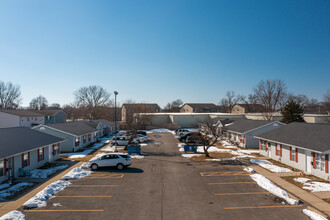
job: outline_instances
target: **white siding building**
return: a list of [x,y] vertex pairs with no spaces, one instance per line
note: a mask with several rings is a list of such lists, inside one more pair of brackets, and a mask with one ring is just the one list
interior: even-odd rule
[[22,126],[31,128],[32,127],[40,124],[44,124],[44,116],[40,114],[26,110],[1,110],[0,113],[0,128],[18,127]]

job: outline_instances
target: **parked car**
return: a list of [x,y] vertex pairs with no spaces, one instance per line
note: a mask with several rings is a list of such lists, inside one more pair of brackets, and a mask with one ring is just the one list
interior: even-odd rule
[[[110,142],[112,145],[123,146],[127,145],[130,138],[130,136],[117,136],[113,137],[110,141]],[[138,141],[136,140],[132,140],[132,143],[138,143]]]
[[203,141],[201,133],[197,132],[197,134],[195,131],[194,133],[190,133],[192,134],[188,136],[187,137],[185,141],[185,143],[190,144],[194,144],[199,145],[208,144],[204,142]]
[[179,136],[178,139],[180,142],[185,142],[186,140],[189,136],[199,134],[199,132],[189,132],[189,133]]
[[138,134],[145,136],[147,136],[147,135],[146,131],[140,130],[138,130],[137,133]]
[[180,137],[181,136],[185,135],[191,132],[190,130],[186,129],[179,129],[177,130],[176,131],[176,135],[177,133]]
[[146,141],[150,140],[145,136],[140,134],[139,133],[135,139],[138,143],[148,142]]
[[121,170],[131,165],[132,163],[132,161],[130,155],[126,153],[113,153],[104,155],[103,156],[96,159],[91,160],[88,165],[92,170],[96,170],[100,167],[115,167],[119,170]]

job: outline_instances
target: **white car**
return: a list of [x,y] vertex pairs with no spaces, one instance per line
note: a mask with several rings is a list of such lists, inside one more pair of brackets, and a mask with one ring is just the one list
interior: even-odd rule
[[132,161],[130,155],[126,153],[110,153],[112,154],[107,154],[102,156],[102,157],[97,158],[90,161],[89,162],[89,166],[92,170],[96,170],[100,167],[115,167],[119,170],[121,170],[131,165],[132,163]]
[[138,134],[136,138],[134,139],[140,143],[147,142],[149,140],[148,137],[140,134]]
[[[130,138],[130,136],[117,136],[113,137],[110,141],[110,142],[112,145],[123,146],[127,145]],[[133,144],[137,143],[137,140],[132,140],[132,143],[135,143]]]

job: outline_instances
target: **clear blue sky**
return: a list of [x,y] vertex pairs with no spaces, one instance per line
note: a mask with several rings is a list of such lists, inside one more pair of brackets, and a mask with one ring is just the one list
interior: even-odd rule
[[175,0],[171,1],[141,0],[110,1],[56,0],[52,1],[38,0],[20,1],[10,0],[0,0],[0,80],[20,85],[23,97],[23,105],[27,106],[31,99],[42,94],[52,103],[69,104],[73,99],[73,92],[81,87],[93,84],[100,85],[111,91],[117,90],[119,94],[118,98],[120,102],[130,98],[137,101],[156,102],[162,106],[172,100],[180,98],[185,102],[211,102],[218,103],[227,90],[233,90],[237,93],[248,95],[261,79],[283,79],[291,92],[321,99],[323,94],[330,88],[330,0],[296,0],[275,0],[271,1],[237,0],[216,1],[212,0]]

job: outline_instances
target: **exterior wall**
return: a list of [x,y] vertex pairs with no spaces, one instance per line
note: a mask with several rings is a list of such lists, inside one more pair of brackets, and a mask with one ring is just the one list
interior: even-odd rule
[[329,124],[330,122],[330,116],[326,115],[319,115],[307,114],[303,116],[303,117],[305,121],[305,122],[310,123],[316,123]]
[[20,126],[20,117],[15,115],[8,114],[3,112],[0,112],[0,128],[3,128],[16,127]]
[[158,115],[156,116],[152,116],[151,119],[151,125],[157,125],[168,124],[172,123],[172,121],[169,115]]
[[239,105],[235,105],[234,107],[233,105],[233,108],[231,112],[233,114],[244,114],[245,112],[245,108]]
[[31,128],[32,126],[32,124],[38,124],[36,125],[43,124],[44,124],[44,116],[38,116],[34,117],[20,117],[20,126],[28,127]]
[[125,122],[126,122],[126,107],[124,106],[122,106],[122,121]]
[[[246,113],[245,116],[247,119],[256,120],[265,120],[265,119],[262,114],[263,113]],[[283,117],[281,115],[277,114],[276,113],[273,117],[273,121],[281,121]]]
[[188,105],[184,105],[180,110],[180,112],[185,113],[193,113],[194,111],[194,109],[190,106]]
[[188,114],[184,115],[173,115],[172,117],[173,123],[178,124],[182,127],[198,127],[198,124],[205,121],[210,120],[210,116],[207,114],[195,115],[191,115]]
[[67,118],[66,114],[64,112],[60,111],[59,113],[58,111],[58,114],[50,116],[45,116],[45,124],[50,124],[61,123],[65,123]]

